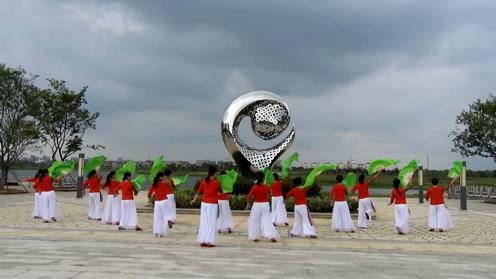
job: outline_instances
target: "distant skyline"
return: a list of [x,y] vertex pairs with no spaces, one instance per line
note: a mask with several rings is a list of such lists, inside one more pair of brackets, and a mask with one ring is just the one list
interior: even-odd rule
[[[447,134],[455,128],[455,117],[478,98],[485,99],[495,91],[496,47],[496,1],[172,1],[0,1],[0,62],[10,67],[21,66],[29,72],[40,75],[39,84],[46,87],[45,78],[64,79],[73,90],[88,84],[87,96],[90,109],[101,113],[96,130],[89,131],[85,140],[87,144],[104,144],[107,148],[100,152],[83,151],[89,155],[104,154],[113,160],[119,157],[143,160],[163,154],[170,160],[225,160],[230,158],[220,137],[220,123],[225,107],[238,95],[254,90],[267,90],[282,96],[289,105],[296,128],[296,140],[288,154],[297,150],[303,162],[336,162],[350,159],[365,162],[382,157],[396,158],[406,162],[417,158],[424,166],[428,154],[431,169],[447,169],[459,155],[451,152],[452,143]],[[469,169],[496,169],[493,159],[467,158]],[[249,143],[260,143],[247,131],[243,131]]]

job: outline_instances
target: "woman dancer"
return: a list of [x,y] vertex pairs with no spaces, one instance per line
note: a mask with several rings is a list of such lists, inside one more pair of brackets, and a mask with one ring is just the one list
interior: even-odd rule
[[286,201],[291,197],[295,198],[294,214],[295,218],[294,221],[293,228],[290,233],[290,237],[299,236],[307,236],[313,238],[317,238],[315,230],[311,222],[309,217],[310,213],[307,206],[307,198],[306,193],[307,189],[302,189],[299,187],[303,181],[300,177],[293,179],[293,187],[291,191],[286,195]]
[[365,175],[360,175],[358,180],[359,180],[357,184],[352,188],[351,192],[354,193],[358,190],[358,194],[357,194],[359,202],[358,211],[358,219],[357,226],[360,228],[367,228],[372,219],[372,217],[375,212],[375,210],[373,206],[372,201],[369,196],[369,184],[373,183],[377,179],[380,174],[380,172],[371,178],[369,182],[365,182]]
[[166,191],[167,197],[166,201],[165,199],[166,215],[166,219],[168,222],[169,228],[172,228],[172,225],[175,224],[176,220],[176,205],[174,193],[175,186],[173,181],[170,177],[172,171],[169,169],[164,170],[165,180],[167,183]]
[[389,205],[394,204],[395,228],[398,234],[405,235],[403,234],[408,234],[409,230],[409,211],[406,200],[406,193],[412,186],[411,181],[406,189],[400,187],[401,183],[399,179],[393,179],[393,188],[391,192]]
[[116,171],[111,171],[106,177],[106,181],[101,187],[101,189],[108,188],[107,193],[108,193],[102,219],[102,223],[107,224],[119,225],[120,217],[121,199],[119,195],[119,187],[120,183],[116,179]]
[[[232,233],[233,226],[232,213],[230,208],[229,199],[229,195],[228,193],[224,193],[218,195],[219,214],[217,220],[217,227],[219,231],[219,233],[223,232]],[[225,175],[225,172],[220,173]]]
[[425,195],[425,199],[430,200],[429,215],[428,224],[430,232],[443,232],[455,228],[451,218],[447,207],[444,200],[444,192],[455,184],[455,178],[446,187],[438,185],[440,181],[436,178],[431,179],[432,185],[427,191]]
[[119,230],[130,230],[143,231],[138,225],[136,206],[134,199],[134,195],[138,193],[134,188],[133,182],[131,180],[131,172],[126,172],[123,177],[123,181],[119,187],[121,190],[122,195],[121,208],[121,215],[119,225]]
[[[261,171],[257,176],[257,180],[255,185],[253,185],[247,197],[247,203],[248,201],[247,209],[251,208],[248,227],[248,238],[256,242],[259,241],[261,236],[271,240],[273,242],[277,242],[279,235],[277,231],[274,227],[271,221],[270,208],[268,200],[270,190],[269,186],[263,184],[264,179],[264,175]],[[253,206],[251,206],[251,202],[254,198]]]
[[39,186],[41,190],[41,200],[40,198],[41,203],[42,217],[44,223],[48,223],[51,221],[55,222],[61,218],[61,215],[57,203],[56,196],[53,185],[53,182],[57,182],[61,181],[63,177],[61,177],[55,180],[49,175],[49,171],[47,169],[43,169],[40,173],[39,180]]
[[34,192],[35,190],[34,197],[34,204],[33,206],[32,217],[36,219],[40,219],[42,218],[41,195],[41,190],[39,186],[39,178],[41,171],[42,170],[38,170],[34,177],[25,179],[22,181],[27,182],[34,183],[33,186]]
[[83,191],[89,186],[90,189],[88,197],[88,203],[89,207],[88,214],[88,220],[102,220],[101,203],[102,199],[100,191],[100,184],[101,176],[99,176],[96,170],[92,170],[88,175],[86,180],[83,184]]
[[336,178],[337,183],[333,187],[330,193],[330,204],[333,209],[332,214],[331,228],[337,232],[354,232],[355,228],[352,220],[347,201],[347,191],[346,187],[342,183],[343,179],[344,179],[342,175],[338,175]]
[[169,182],[165,176],[164,172],[158,172],[155,177],[153,183],[148,192],[148,197],[152,197],[150,196],[155,193],[154,211],[153,218],[153,233],[155,237],[162,237],[169,233],[169,227],[166,223],[167,214],[166,202],[168,197],[166,193]]
[[275,182],[271,186],[271,191],[272,197],[271,201],[272,211],[272,222],[274,226],[283,224],[288,227],[287,211],[284,203],[284,199],[282,193],[282,189],[283,181],[279,177],[278,173],[274,173]]
[[195,196],[191,203],[195,203],[201,194],[202,196],[200,222],[198,233],[197,240],[201,247],[215,247],[217,241],[218,233],[216,226],[216,222],[218,210],[218,197],[220,190],[220,185],[215,176],[217,172],[217,168],[213,166],[210,166],[208,172],[208,176],[202,180]]

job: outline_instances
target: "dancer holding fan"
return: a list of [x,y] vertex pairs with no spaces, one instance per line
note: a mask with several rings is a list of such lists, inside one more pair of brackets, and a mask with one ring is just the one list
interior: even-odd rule
[[217,241],[218,233],[216,226],[216,222],[218,211],[218,196],[221,191],[219,183],[215,177],[217,172],[217,168],[213,166],[210,166],[208,172],[208,176],[202,180],[195,196],[191,203],[195,203],[201,194],[202,196],[201,210],[200,217],[200,222],[197,239],[201,246],[202,247],[215,247]]
[[402,188],[400,179],[397,178],[393,180],[393,188],[391,192],[389,205],[394,204],[395,228],[398,234],[409,234],[409,215],[410,213],[407,205],[406,192],[413,187],[411,180],[406,188]]
[[272,201],[271,199],[272,209],[272,222],[274,226],[283,224],[286,226],[290,225],[288,223],[286,207],[284,202],[284,198],[282,193],[282,189],[283,181],[279,177],[278,173],[274,173],[274,177],[275,181],[272,183],[271,187]]
[[456,178],[453,178],[447,186],[438,185],[440,181],[436,178],[431,179],[432,185],[427,191],[425,195],[426,200],[430,201],[428,225],[431,232],[442,232],[447,231],[454,228],[454,225],[451,219],[447,206],[445,205],[444,196],[445,191],[455,185]]
[[34,191],[35,189],[34,200],[33,209],[32,213],[32,217],[36,219],[40,219],[42,218],[41,195],[41,191],[39,177],[41,173],[41,169],[37,171],[37,172],[33,178],[28,178],[23,180],[23,182],[29,182],[34,183],[33,186]]
[[371,200],[369,194],[369,185],[373,183],[379,176],[382,172],[379,172],[371,178],[367,183],[365,180],[365,175],[360,175],[358,179],[358,183],[351,188],[351,193],[358,191],[357,195],[359,203],[358,210],[358,217],[357,226],[360,228],[367,228],[372,219],[372,217],[375,211]]
[[88,220],[102,220],[101,203],[102,200],[100,190],[100,183],[101,177],[96,170],[91,170],[88,175],[87,180],[83,184],[83,190],[89,186],[90,190],[89,192],[88,205],[89,206],[88,213]]
[[347,201],[347,189],[342,183],[344,179],[342,175],[338,175],[336,178],[336,183],[333,187],[330,193],[330,204],[333,209],[332,214],[331,228],[337,232],[354,232],[355,230],[349,209]]
[[[279,235],[277,231],[274,227],[271,221],[270,208],[268,200],[270,190],[269,186],[263,184],[264,180],[264,175],[261,171],[257,176],[257,180],[255,185],[253,185],[247,197],[247,203],[248,201],[247,209],[251,208],[248,227],[248,238],[256,242],[260,240],[260,237],[264,237],[271,240],[273,242],[277,242]],[[254,198],[253,206],[251,206],[251,202]]]
[[119,195],[119,187],[120,183],[116,179],[116,171],[111,171],[106,178],[106,182],[100,187],[103,189],[108,187],[107,194],[107,198],[102,218],[102,223],[107,224],[119,225],[120,217],[121,199]]
[[153,183],[148,192],[148,197],[151,197],[152,194],[155,193],[155,197],[153,219],[153,233],[155,237],[162,237],[168,234],[170,226],[165,223],[167,220],[167,209],[166,205],[167,195],[167,189],[169,182],[164,173],[159,171],[154,177]]
[[290,191],[286,196],[286,203],[293,196],[295,200],[294,213],[294,222],[292,230],[290,232],[290,237],[301,236],[307,236],[313,238],[317,238],[315,230],[310,219],[310,214],[307,205],[307,195],[306,197],[307,188],[303,188],[303,189],[299,187],[303,181],[300,177],[296,177],[298,178],[293,179],[293,187]]
[[135,186],[131,180],[132,173],[128,171],[123,174],[123,182],[119,186],[121,193],[122,198],[121,205],[121,216],[119,224],[119,230],[131,230],[142,231],[138,224],[138,221],[136,209],[136,205],[134,199],[134,195],[138,194],[138,191]]

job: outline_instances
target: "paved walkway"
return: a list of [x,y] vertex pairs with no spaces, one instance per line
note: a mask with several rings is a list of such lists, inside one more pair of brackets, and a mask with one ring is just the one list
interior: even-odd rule
[[[139,214],[139,222],[145,232],[118,232],[115,226],[108,226],[86,219],[87,200],[76,200],[73,193],[58,193],[58,201],[65,218],[60,223],[44,224],[29,217],[31,212],[31,195],[0,195],[0,277],[39,278],[64,278],[127,277],[131,278],[174,277],[237,277],[241,278],[334,277],[356,278],[365,275],[372,278],[423,278],[430,277],[485,278],[496,277],[496,205],[481,204],[477,201],[469,201],[469,211],[459,212],[457,201],[449,201],[450,211],[457,226],[455,230],[445,233],[431,233],[427,231],[427,205],[410,204],[412,233],[406,236],[394,234],[392,222],[393,208],[386,206],[386,199],[374,199],[378,212],[377,219],[368,230],[359,230],[353,234],[331,232],[328,219],[314,219],[319,239],[287,238],[287,228],[279,227],[282,238],[280,242],[273,244],[265,241],[254,243],[247,240],[246,226],[247,216],[235,216],[235,234],[220,236],[218,248],[208,249],[198,247],[195,242],[198,215],[178,215],[178,223],[168,237],[157,239],[151,236],[152,214]],[[144,197],[140,196],[137,204],[144,204]]]

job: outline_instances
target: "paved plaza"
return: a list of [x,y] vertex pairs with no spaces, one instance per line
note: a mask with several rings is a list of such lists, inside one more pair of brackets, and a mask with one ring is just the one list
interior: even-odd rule
[[[331,233],[329,219],[314,218],[319,239],[288,238],[288,228],[278,227],[282,240],[275,244],[265,241],[254,243],[247,240],[247,216],[234,216],[235,232],[230,235],[220,235],[218,248],[200,248],[195,242],[199,216],[195,214],[179,214],[177,223],[169,236],[157,239],[152,237],[152,213],[140,213],[138,217],[144,232],[120,231],[114,226],[103,225],[98,222],[87,220],[87,199],[77,200],[74,193],[58,193],[58,202],[65,218],[58,223],[46,224],[30,218],[32,207],[32,195],[0,195],[0,278],[147,278],[180,277],[293,278],[321,277],[328,278],[342,277],[347,278],[496,278],[496,205],[482,204],[478,201],[469,201],[469,210],[465,212],[458,211],[458,200],[449,200],[448,205],[456,226],[455,230],[445,233],[432,233],[427,230],[427,204],[420,205],[410,198],[411,222],[411,233],[403,237],[393,232],[393,208],[386,205],[387,200],[383,198],[373,199],[379,214],[369,229],[360,229],[355,233]],[[138,206],[145,204],[144,195],[138,195]]]

